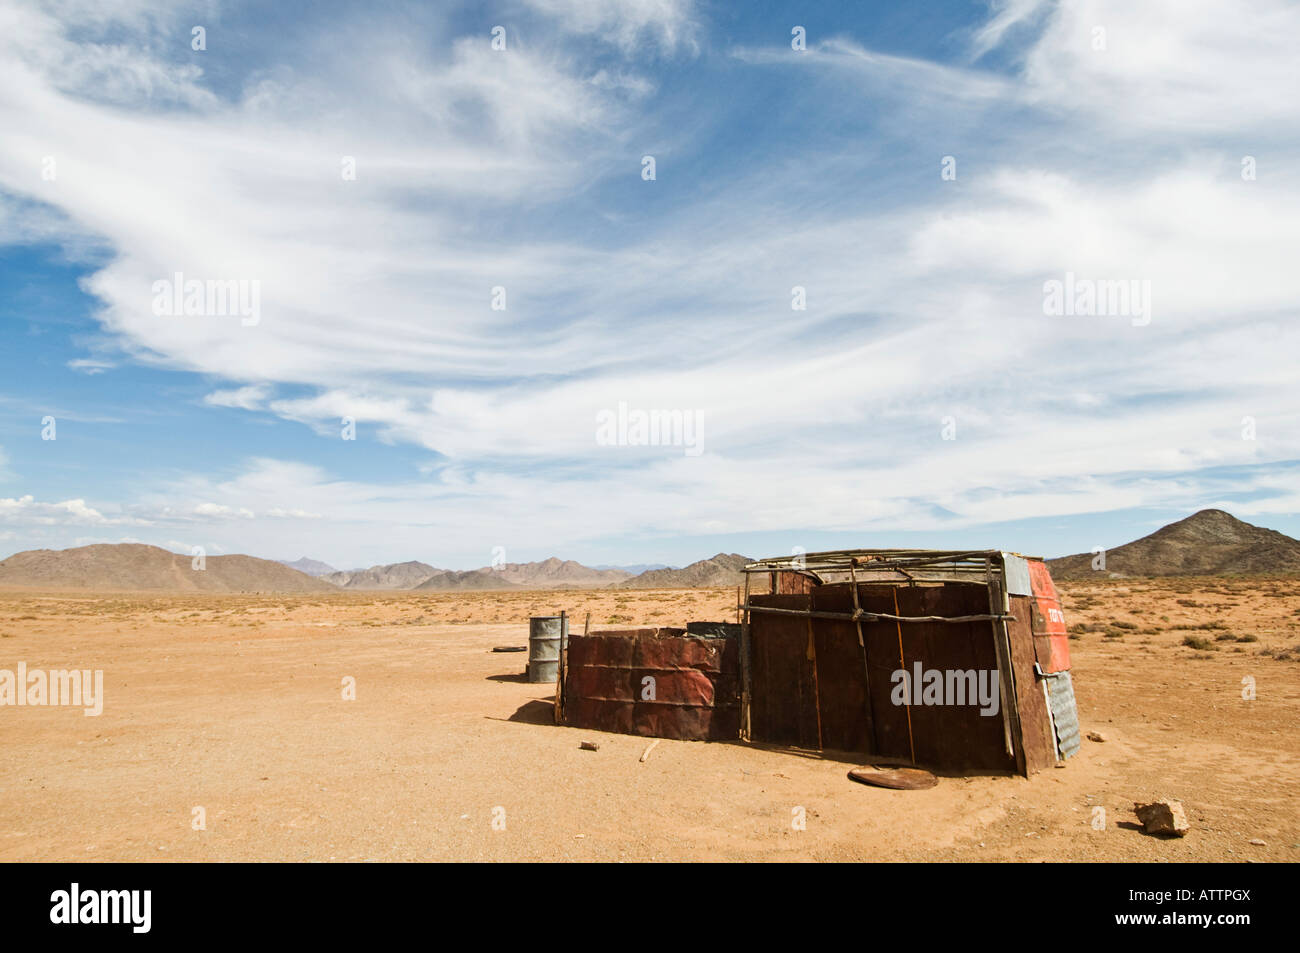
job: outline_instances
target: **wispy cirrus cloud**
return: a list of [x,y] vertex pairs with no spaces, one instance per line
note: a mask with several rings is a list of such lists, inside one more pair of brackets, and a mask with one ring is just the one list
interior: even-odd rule
[[[117,504],[150,520],[196,521],[253,538],[266,519],[318,520],[357,540],[383,530],[394,547],[439,527],[447,538],[591,539],[635,533],[955,525],[1222,498],[1229,468],[1253,507],[1294,508],[1287,462],[1300,458],[1300,434],[1290,412],[1299,287],[1287,255],[1300,243],[1295,148],[1294,57],[1286,47],[1296,8],[1264,0],[1150,8],[1120,3],[1001,3],[970,33],[972,56],[959,63],[877,51],[847,28],[813,40],[807,52],[712,42],[705,11],[685,3],[527,2],[505,51],[439,20],[422,45],[396,22],[346,20],[349,56],[329,55],[341,27],[318,23],[274,70],[245,69],[215,46],[203,57],[177,56],[190,27],[143,3],[111,27],[139,41],[119,44],[36,5],[6,4],[0,57],[0,178],[8,208],[44,208],[41,234],[104,243],[114,256],[85,279],[105,331],[131,362],[204,374],[221,382],[202,403],[300,423],[330,442],[351,417],[364,435],[436,455],[427,472],[343,481],[319,457],[248,464],[239,474],[157,478]],[[597,444],[596,415],[619,405],[699,411],[707,444],[704,456]],[[1043,283],[1066,275],[1151,282],[1151,323],[1043,314]],[[153,314],[150,286],[175,275],[260,282],[262,322]],[[672,70],[691,68],[720,91],[687,104],[660,95]],[[639,175],[648,143],[670,143],[655,181]],[[43,156],[59,160],[56,180],[40,178]],[[820,487],[816,507],[798,502],[805,485]],[[806,290],[807,310],[791,310],[793,288]],[[1242,177],[1244,156],[1258,160],[1258,178]],[[744,130],[712,141],[709,126]],[[1241,438],[1247,416],[1259,437]]]

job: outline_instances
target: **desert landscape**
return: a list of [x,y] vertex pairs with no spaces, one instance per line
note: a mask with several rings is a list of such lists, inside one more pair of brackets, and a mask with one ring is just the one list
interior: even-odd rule
[[[1300,599],[1294,576],[1062,579],[1084,748],[1062,767],[1029,778],[943,775],[931,790],[893,791],[852,784],[845,776],[857,757],[729,743],[663,741],[641,762],[648,739],[555,726],[552,686],[523,680],[524,655],[492,652],[494,647],[526,644],[528,617],[565,610],[578,628],[590,613],[592,628],[736,618],[735,588],[464,591],[319,591],[273,594],[206,592],[113,592],[14,587],[0,592],[0,667],[103,669],[104,711],[97,718],[67,707],[8,708],[0,726],[0,861],[793,860],[974,861],[1295,861],[1300,854],[1295,792],[1300,781]],[[1147,836],[1134,819],[1135,800],[1181,799],[1193,830],[1181,840]],[[346,679],[355,680],[355,700],[344,700]]]

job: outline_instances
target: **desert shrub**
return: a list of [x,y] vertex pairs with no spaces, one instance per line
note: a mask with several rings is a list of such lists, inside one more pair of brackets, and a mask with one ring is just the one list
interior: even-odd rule
[[1258,642],[1258,637],[1253,634],[1245,634],[1236,637],[1235,641],[1243,643]]
[[1188,635],[1182,641],[1182,645],[1201,651],[1217,649],[1211,641],[1203,637]]

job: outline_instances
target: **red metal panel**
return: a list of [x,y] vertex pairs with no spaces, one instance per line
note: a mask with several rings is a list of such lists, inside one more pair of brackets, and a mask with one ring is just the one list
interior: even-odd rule
[[1041,560],[1029,560],[1030,579],[1034,597],[1034,605],[1031,610],[1031,620],[1035,653],[1038,664],[1048,674],[1069,670],[1070,666],[1067,630],[1058,594],[1046,565]]
[[[684,636],[681,629],[609,630],[570,638],[565,677],[565,723],[575,727],[686,740],[729,740],[739,736],[739,653],[736,639]],[[653,698],[648,690],[647,678],[653,678]]]

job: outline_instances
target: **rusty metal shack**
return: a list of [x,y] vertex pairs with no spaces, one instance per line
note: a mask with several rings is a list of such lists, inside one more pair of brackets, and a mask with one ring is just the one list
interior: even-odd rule
[[[945,770],[1009,771],[1027,776],[1073,754],[1080,745],[1065,623],[1057,592],[1043,560],[1000,551],[850,550],[760,560],[747,566],[742,629],[741,737],[758,742],[852,752]],[[917,676],[929,673],[982,673],[999,686],[996,716],[972,703],[954,704],[952,699],[918,703]],[[759,574],[768,580],[767,593],[753,593],[750,581]]]
[[[556,721],[575,727],[686,740],[743,740],[796,748],[845,752],[939,770],[1013,772],[1027,776],[1077,752],[1079,736],[1065,624],[1056,590],[1043,560],[1000,551],[850,550],[765,559],[746,565],[740,624],[690,623],[687,628],[615,629],[572,635],[561,653],[556,698]],[[973,689],[979,680],[995,706],[970,697],[932,699],[920,689],[934,671],[950,685]]]

